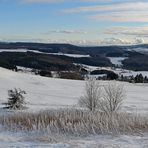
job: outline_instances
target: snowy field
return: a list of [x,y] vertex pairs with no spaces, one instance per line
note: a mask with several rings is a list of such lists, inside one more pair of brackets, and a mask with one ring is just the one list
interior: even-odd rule
[[130,51],[143,52],[147,53],[148,52],[148,48],[135,48],[133,49],[128,49],[126,50]]
[[122,66],[122,61],[126,59],[128,57],[107,57],[110,59],[111,63],[117,66]]
[[[8,97],[7,92],[9,89],[16,88],[21,88],[27,92],[26,98],[27,104],[27,108],[28,106],[27,112],[36,112],[41,110],[52,109],[50,108],[77,107],[77,102],[80,96],[83,95],[85,82],[84,81],[68,80],[49,78],[22,73],[17,73],[0,67],[0,93],[1,95],[0,100],[0,104],[6,102]],[[133,136],[127,135],[119,135],[115,136],[107,135],[103,135],[84,137],[69,137],[67,140],[67,137],[59,137],[51,140],[51,137],[40,133],[26,133],[28,132],[21,133],[17,133],[6,131],[2,128],[0,128],[0,148],[3,147],[39,147],[62,148],[120,148],[148,148],[148,134],[131,135]],[[123,110],[129,112],[137,112],[143,114],[143,113],[148,114],[148,84],[136,84],[124,83],[127,94],[126,100],[123,105]],[[100,83],[103,85],[108,82],[101,81]],[[1,111],[1,115],[5,113],[4,111]],[[56,139],[60,139],[59,141]]]
[[[52,108],[73,106],[77,105],[77,102],[79,98],[83,95],[85,82],[83,81],[69,80],[50,78],[43,77],[29,74],[13,72],[3,68],[0,68],[0,95],[1,93],[0,103],[2,103],[6,101],[7,95],[7,91],[10,89],[16,88],[20,88],[26,91],[27,93],[26,97],[26,101],[28,102],[27,106],[29,107],[28,111],[38,111],[42,109],[43,110]],[[138,84],[124,83],[127,94],[127,99],[125,100],[123,109],[127,111],[129,111],[148,112],[148,97],[147,99],[148,93],[148,84]],[[106,81],[101,81],[102,85],[109,82]],[[119,82],[122,83],[123,85],[123,82]]]
[[117,68],[107,67],[103,67],[91,66],[83,64],[79,64],[73,63],[76,65],[80,65],[84,67],[86,69],[91,72],[91,71],[96,70],[107,70],[112,71],[118,74],[118,75],[129,76],[136,76],[137,74],[141,74],[145,77],[146,75],[148,78],[148,71],[134,71],[121,68]]
[[[51,139],[51,137],[43,134],[33,133],[15,133],[3,131],[0,134],[0,148],[147,148],[148,146],[148,136],[147,134],[139,135],[135,135],[131,136],[127,135],[120,135],[116,136],[108,135],[102,135],[85,137],[79,138],[81,137],[69,137],[69,139],[66,139],[66,137],[59,137],[58,135]],[[60,139],[60,141],[59,141],[55,139]]]

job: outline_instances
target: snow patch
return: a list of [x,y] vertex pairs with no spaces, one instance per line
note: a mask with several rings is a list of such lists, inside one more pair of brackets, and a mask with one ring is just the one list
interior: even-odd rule
[[117,66],[122,66],[122,61],[128,58],[126,57],[107,57],[110,59],[111,63]]

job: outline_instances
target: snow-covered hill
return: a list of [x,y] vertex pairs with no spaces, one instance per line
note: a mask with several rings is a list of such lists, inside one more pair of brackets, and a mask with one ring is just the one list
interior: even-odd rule
[[15,88],[20,88],[26,91],[27,92],[26,99],[28,103],[29,110],[34,110],[34,111],[42,109],[48,109],[54,107],[61,107],[69,105],[73,105],[76,104],[78,99],[81,95],[83,91],[83,87],[84,83],[81,81],[64,80],[60,79],[49,78],[22,73],[18,73],[1,68],[0,69],[0,92],[1,96],[0,99],[0,103],[5,102],[7,97],[7,90]]
[[[0,103],[6,102],[7,98],[7,91],[15,87],[23,89],[27,92],[26,99],[27,103],[27,107],[29,107],[28,112],[35,112],[41,110],[50,109],[52,108],[71,107],[74,105],[76,105],[79,98],[83,94],[85,82],[84,81],[66,80],[61,79],[49,78],[22,73],[17,73],[0,67]],[[133,136],[127,135],[114,136],[108,135],[100,135],[84,137],[72,137],[68,139],[68,141],[66,137],[61,137],[58,134],[57,137],[49,137],[52,135],[44,135],[44,133],[30,132],[20,132],[16,133],[8,131],[0,127],[0,147],[30,147],[28,148],[37,147],[64,148],[87,148],[89,147],[94,148],[98,147],[105,148],[107,147],[114,148],[118,147],[125,148],[131,147],[136,148],[143,148],[148,147],[148,135],[144,134],[143,136],[137,135]],[[148,84],[134,84],[124,83],[127,94],[127,98],[123,105],[123,110],[131,112],[137,112],[144,113],[142,112],[148,113]],[[109,82],[100,81],[104,85]],[[5,113],[1,111],[1,114]],[[53,142],[50,140],[53,139]]]
[[[85,82],[84,81],[68,80],[62,79],[48,78],[29,74],[21,73],[14,72],[3,68],[0,68],[0,92],[1,96],[0,99],[0,103],[7,101],[7,91],[10,89],[16,88],[20,88],[26,91],[27,93],[26,98],[28,109],[29,107],[28,111],[36,111],[58,107],[69,107],[76,105],[79,98],[83,95]],[[148,93],[148,84],[136,84],[124,83],[126,91],[127,91],[127,98],[124,103],[123,106],[123,110],[129,111],[148,112],[148,97],[147,99]],[[102,85],[109,82],[106,81],[101,81]],[[118,83],[122,83],[124,82],[120,82]]]

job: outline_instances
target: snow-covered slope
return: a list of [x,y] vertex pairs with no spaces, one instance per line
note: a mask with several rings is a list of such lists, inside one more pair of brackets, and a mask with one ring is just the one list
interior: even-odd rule
[[122,61],[126,59],[128,57],[107,57],[110,59],[111,63],[117,66],[122,66]]
[[57,106],[60,107],[69,105],[73,105],[77,103],[77,100],[80,96],[82,94],[83,88],[84,83],[80,81],[62,80],[63,79],[46,78],[44,77],[27,74],[22,73],[18,73],[1,68],[0,69],[0,92],[1,96],[0,99],[0,103],[6,101],[7,95],[7,90],[14,88],[20,88],[26,91],[27,92],[26,99],[28,103],[29,109],[37,110],[42,109],[46,109]]
[[148,48],[139,47],[139,48],[126,49],[129,51],[144,52],[148,52]]
[[[27,93],[26,99],[28,103],[27,106],[29,107],[28,111],[36,111],[58,107],[70,107],[76,104],[80,96],[83,95],[85,81],[77,81],[49,78],[22,73],[18,73],[4,69],[5,68],[0,68],[0,103],[6,102],[7,98],[7,90],[15,87],[20,88],[26,91]],[[7,131],[0,127],[0,147],[20,147],[24,148],[26,147],[30,148],[35,147],[39,147],[62,148],[90,148],[88,147],[95,148],[99,147],[102,148],[114,148],[118,147],[125,148],[144,148],[148,147],[148,134],[131,136],[123,135],[114,136],[108,135],[102,135],[83,137],[60,137],[60,134],[56,137],[42,133],[34,132],[16,132],[18,133]],[[127,94],[127,98],[124,103],[124,110],[132,112],[139,112],[143,113],[144,112],[148,113],[148,84],[134,84],[124,83]],[[109,82],[100,81],[104,85]],[[3,113],[1,110],[1,114]]]
[[[85,82],[84,81],[68,80],[49,78],[38,76],[22,73],[18,73],[2,68],[0,68],[0,93],[1,95],[0,100],[0,104],[6,101],[7,101],[7,91],[16,87],[16,88],[20,88],[26,91],[27,93],[26,97],[27,105],[30,108],[27,110],[37,111],[35,110],[45,109],[49,109],[55,107],[66,107],[76,105],[79,98],[83,95]],[[148,112],[148,97],[147,99],[148,93],[148,84],[136,84],[124,83],[126,91],[127,91],[127,98],[124,103],[123,106],[123,110],[130,111]],[[105,82],[101,81],[102,85],[109,82],[105,81]],[[124,82],[119,82],[122,83]]]

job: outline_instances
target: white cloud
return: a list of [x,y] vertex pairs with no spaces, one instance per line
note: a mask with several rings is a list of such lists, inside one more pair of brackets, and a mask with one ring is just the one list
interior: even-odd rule
[[106,38],[100,42],[102,43],[100,44],[107,45],[127,45],[133,43],[130,41],[125,39],[115,38]]
[[[76,1],[70,0],[17,0],[26,3],[55,3],[68,2],[73,3],[82,2],[81,5],[86,4],[87,4],[87,6],[76,7],[63,10],[63,12],[68,13],[80,13],[82,12],[87,14],[86,18],[93,20],[105,21],[122,22],[148,22],[148,2],[147,2],[144,0],[138,1],[140,0],[126,0],[123,2],[115,0],[105,0],[107,1],[99,0],[74,0]],[[93,4],[93,6],[88,6],[88,1],[89,2]],[[93,11],[93,15],[92,13]],[[94,13],[95,11],[95,15]]]
[[64,39],[56,40],[48,39],[48,43],[67,43],[77,45],[81,45],[86,46],[84,45],[90,46],[94,46],[109,45],[127,45],[140,44],[144,43],[144,40],[140,38],[136,38],[131,40],[118,38],[103,38],[105,39],[91,40],[86,39],[78,40],[70,40]]
[[145,43],[144,39],[142,38],[136,38],[135,41],[136,44],[141,44]]
[[72,8],[64,10],[62,10],[66,13],[82,13],[87,14],[87,18],[89,19],[103,21],[121,22],[148,22],[148,2],[144,2],[136,1],[135,2],[131,1],[132,2],[122,2],[118,3],[102,4],[90,6],[84,6]]
[[69,39],[54,39],[48,38],[50,39],[46,38],[47,39],[41,38],[30,38],[32,37],[28,38],[23,37],[21,38],[15,37],[12,37],[8,38],[0,38],[0,42],[31,42],[48,43],[67,43],[76,45],[87,46],[93,46],[110,45],[126,45],[141,44],[146,42],[141,38],[135,38],[131,40],[124,39],[120,38],[108,38],[92,40],[88,39],[75,40]]
[[136,11],[141,10],[147,10],[148,8],[148,2],[135,2],[137,3],[133,2],[135,3],[131,2],[128,2],[124,3],[118,3],[112,4],[102,5],[86,6],[78,7],[65,10],[65,12],[72,13],[88,12],[99,12],[104,11],[102,12],[107,11],[105,12],[112,11],[117,11],[136,10]]
[[128,34],[128,36],[143,37],[148,37],[148,27],[147,26],[143,26],[139,27],[141,26],[137,27],[125,27],[119,26],[121,27],[114,27],[106,29],[105,29],[104,33],[106,34],[117,35],[123,35],[127,36]]
[[52,33],[55,34],[87,34],[87,31],[81,30],[52,30],[47,33],[46,34]]
[[147,10],[145,11],[134,11],[118,12],[114,12],[107,14],[109,13],[104,14],[100,14],[92,15],[88,16],[87,18],[94,20],[105,21],[120,22],[148,22],[148,12]]

